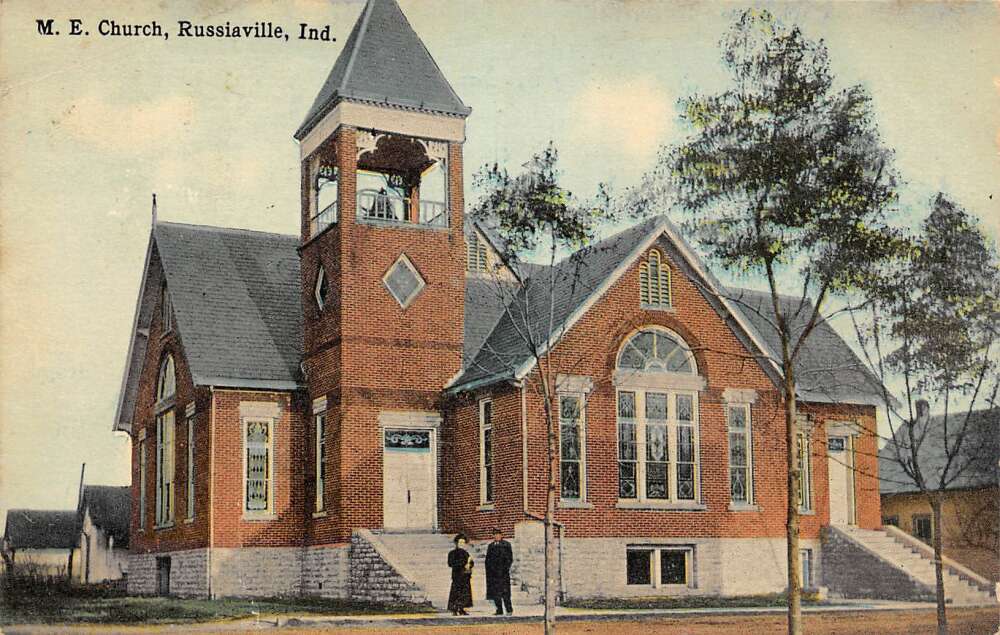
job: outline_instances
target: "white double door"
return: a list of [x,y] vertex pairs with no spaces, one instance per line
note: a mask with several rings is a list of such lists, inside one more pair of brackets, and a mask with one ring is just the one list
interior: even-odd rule
[[383,436],[383,527],[387,529],[434,529],[436,525],[436,431],[432,429],[395,429],[385,428]]

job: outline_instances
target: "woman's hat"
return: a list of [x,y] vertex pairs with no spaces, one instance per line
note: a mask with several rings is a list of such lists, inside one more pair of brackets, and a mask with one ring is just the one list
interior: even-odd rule
[[463,540],[467,541],[467,537],[463,534],[461,533],[457,533],[453,540],[456,544],[457,543],[461,540]]

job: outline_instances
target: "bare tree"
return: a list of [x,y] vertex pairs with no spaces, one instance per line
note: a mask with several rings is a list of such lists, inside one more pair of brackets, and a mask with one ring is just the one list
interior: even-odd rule
[[[593,291],[594,285],[587,280],[588,261],[599,247],[579,250],[594,240],[598,226],[612,217],[603,185],[593,202],[580,202],[559,184],[558,153],[551,142],[547,148],[533,156],[516,177],[497,164],[483,167],[475,176],[475,184],[484,194],[471,214],[503,243],[507,265],[518,275],[506,275],[495,269],[493,273],[494,290],[503,321],[515,340],[513,350],[499,350],[487,341],[484,347],[493,372],[499,366],[512,373],[526,358],[534,368],[534,374],[525,379],[541,399],[547,438],[547,486],[544,518],[545,534],[545,633],[554,631],[559,573],[555,531],[555,512],[560,488],[573,475],[560,475],[561,451],[580,452],[580,438],[571,436],[560,445],[560,404],[556,392],[556,373],[568,371],[566,359],[556,359],[554,351],[568,330],[561,300],[572,301]],[[547,264],[543,266],[529,264],[522,258],[532,253],[544,255]],[[560,261],[559,256],[570,250],[578,250]],[[567,411],[562,418],[573,417],[575,413]]]
[[[856,334],[867,362],[885,385],[899,383],[903,402],[896,402],[886,388],[883,395],[891,433],[885,451],[901,469],[896,472],[926,497],[931,508],[936,580],[938,633],[948,633],[942,565],[942,504],[945,490],[976,477],[981,470],[996,470],[995,444],[980,443],[981,434],[970,435],[979,424],[973,413],[978,408],[995,408],[1000,382],[996,353],[1000,315],[1000,274],[995,246],[989,243],[977,226],[975,219],[941,192],[932,200],[930,213],[900,256],[876,268],[865,288],[867,309],[851,313]],[[931,417],[932,407],[941,414]]]

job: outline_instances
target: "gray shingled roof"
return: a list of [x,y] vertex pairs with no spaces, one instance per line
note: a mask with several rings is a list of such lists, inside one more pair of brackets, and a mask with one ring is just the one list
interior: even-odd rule
[[69,549],[78,546],[80,526],[78,513],[74,511],[49,510],[10,509],[7,513],[4,538],[12,549],[49,549],[64,548]]
[[455,92],[402,12],[395,0],[369,0],[353,28],[327,79],[316,98],[303,123],[295,134],[296,139],[302,140],[322,118],[341,100],[353,100],[385,104],[466,117],[470,112]]
[[554,266],[554,271],[546,267],[531,268],[532,273],[511,303],[512,311],[504,311],[492,332],[476,355],[453,385],[457,387],[484,381],[511,378],[517,369],[533,358],[522,333],[530,332],[532,341],[542,342],[549,330],[549,289],[552,288],[550,275],[554,275],[557,294],[552,300],[553,310],[552,329],[559,329],[576,309],[582,305],[593,293],[652,231],[660,219],[651,218],[611,237],[579,250]]
[[80,508],[81,517],[85,510],[89,510],[92,523],[114,538],[114,542],[117,547],[128,548],[129,540],[129,531],[131,488],[127,486],[115,486],[85,485]]
[[154,229],[155,244],[162,262],[180,336],[195,383],[199,385],[223,385],[291,389],[301,385],[302,327],[301,287],[297,237],[252,231],[159,222]]
[[[883,399],[881,384],[827,321],[818,324],[806,340],[795,364],[797,392],[803,401],[839,403],[866,403],[881,404]],[[772,355],[780,363],[781,340],[775,325],[775,315],[770,293],[745,289],[728,289],[730,302],[745,317],[764,340]],[[793,338],[797,338],[807,323],[814,306],[808,299],[803,302],[797,297],[780,295],[781,310],[792,326]]]
[[[1000,459],[1000,408],[972,411],[960,453],[949,468],[949,483],[946,489],[962,489],[1000,485],[998,466]],[[904,460],[910,460],[911,453],[908,427],[904,423],[895,430],[894,439],[889,441],[879,452],[880,494],[910,493],[920,491],[897,460],[897,449]],[[943,416],[939,415],[915,423],[915,438],[919,438],[923,433],[924,439],[918,446],[918,464],[927,484],[936,489],[947,458],[944,447]],[[955,443],[964,421],[965,409],[950,414],[948,419],[950,447]]]

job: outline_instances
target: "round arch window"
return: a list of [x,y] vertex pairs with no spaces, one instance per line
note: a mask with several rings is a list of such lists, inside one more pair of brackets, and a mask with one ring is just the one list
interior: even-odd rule
[[680,337],[664,329],[654,328],[646,328],[632,335],[625,343],[619,352],[617,365],[619,369],[649,372],[669,372],[695,374],[697,370],[693,356],[689,348]]

